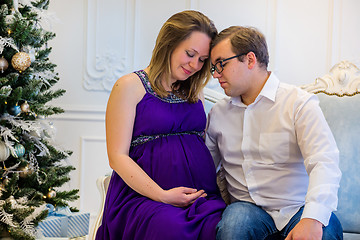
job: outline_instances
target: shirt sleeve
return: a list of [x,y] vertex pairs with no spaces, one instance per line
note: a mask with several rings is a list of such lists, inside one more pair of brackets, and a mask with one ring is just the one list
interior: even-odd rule
[[220,169],[221,161],[221,155],[218,146],[216,138],[216,134],[214,128],[213,130],[214,121],[212,121],[214,117],[213,110],[211,110],[209,114],[208,113],[206,132],[206,135],[205,142],[211,154],[215,164],[217,171]]
[[325,226],[327,226],[332,212],[336,210],[338,201],[337,194],[341,177],[341,172],[339,168],[339,152],[335,140],[319,105],[319,101],[316,95],[311,95],[298,107],[295,118],[295,126],[298,143],[304,159],[304,164],[309,177],[309,184],[307,194],[305,200],[305,207],[301,218],[310,218],[318,220]]

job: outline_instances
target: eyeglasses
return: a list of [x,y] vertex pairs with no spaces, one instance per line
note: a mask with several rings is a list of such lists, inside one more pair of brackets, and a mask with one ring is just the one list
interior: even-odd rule
[[238,54],[240,55],[236,55],[222,60],[220,60],[215,63],[215,65],[212,65],[211,69],[210,70],[211,74],[214,75],[215,71],[220,74],[224,69],[224,67],[223,63],[234,58],[239,57],[243,55],[246,55],[244,54]]

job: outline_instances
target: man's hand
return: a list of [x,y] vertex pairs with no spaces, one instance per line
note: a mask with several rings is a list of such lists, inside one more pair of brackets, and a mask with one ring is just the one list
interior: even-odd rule
[[288,235],[285,240],[321,240],[322,238],[323,231],[322,226],[324,225],[318,221],[314,219],[306,218],[300,220],[298,224],[292,229]]

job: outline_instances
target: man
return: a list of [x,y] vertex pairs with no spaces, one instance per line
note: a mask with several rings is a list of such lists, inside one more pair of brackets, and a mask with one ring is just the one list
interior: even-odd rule
[[224,212],[221,221],[217,227],[217,239],[287,239],[342,239],[342,226],[333,212],[337,206],[337,194],[341,173],[338,166],[339,154],[334,138],[319,106],[317,97],[294,86],[279,82],[276,76],[267,70],[269,58],[266,41],[263,35],[254,28],[234,26],[222,31],[213,42],[211,53],[212,71],[213,77],[217,78],[226,95],[230,97],[216,103],[209,114],[206,141],[216,164],[221,163],[224,169],[231,203]]

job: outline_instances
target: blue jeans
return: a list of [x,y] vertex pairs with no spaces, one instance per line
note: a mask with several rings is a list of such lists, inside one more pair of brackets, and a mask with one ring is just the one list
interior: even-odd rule
[[[252,203],[241,201],[233,203],[226,207],[225,211],[223,212],[222,219],[217,226],[217,234],[216,239],[219,240],[274,240],[279,240],[284,239],[288,234],[300,220],[303,211],[303,207],[294,215],[286,226],[280,231],[278,231],[272,218],[266,211]],[[332,213],[328,226],[323,228],[323,240],[343,239],[343,231],[340,223],[334,213]]]

